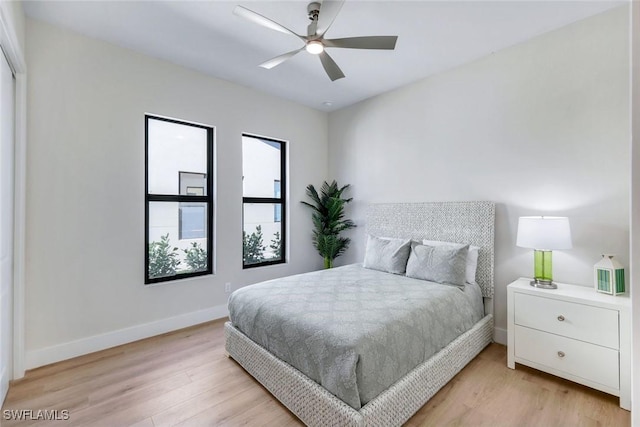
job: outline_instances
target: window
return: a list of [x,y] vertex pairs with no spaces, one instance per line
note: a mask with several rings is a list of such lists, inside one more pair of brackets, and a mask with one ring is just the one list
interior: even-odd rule
[[145,238],[146,249],[145,268],[145,284],[178,279],[213,273],[213,157],[214,129],[207,126],[147,115],[145,120],[146,169]]
[[[282,208],[283,207],[280,204],[274,205],[274,222],[281,222]],[[281,198],[281,181],[279,180],[274,180],[274,198]]]
[[286,152],[285,141],[243,134],[242,139],[243,161],[243,267],[247,268],[285,262],[286,204]]

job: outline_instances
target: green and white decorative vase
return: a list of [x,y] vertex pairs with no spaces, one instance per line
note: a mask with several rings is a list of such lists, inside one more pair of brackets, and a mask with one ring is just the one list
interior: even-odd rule
[[618,261],[613,259],[614,255],[608,254],[603,254],[601,259],[594,267],[594,271],[595,289],[599,292],[613,295],[617,295],[625,293],[625,281],[624,268]]

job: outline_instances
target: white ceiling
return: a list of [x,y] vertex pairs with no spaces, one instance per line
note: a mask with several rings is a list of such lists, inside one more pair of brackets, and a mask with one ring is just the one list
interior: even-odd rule
[[232,14],[234,7],[239,4],[268,17],[300,34],[305,34],[308,22],[306,8],[308,1],[64,1],[24,1],[24,7],[28,16],[60,26],[227,80],[297,102],[319,110],[332,111],[462,64],[568,24],[625,3],[621,1],[399,1],[373,1],[347,0],[327,34],[328,38],[374,35],[399,35],[395,51],[328,49],[347,77],[331,83],[317,58],[305,51],[270,71],[259,67],[260,62],[303,46],[295,37],[261,27]]

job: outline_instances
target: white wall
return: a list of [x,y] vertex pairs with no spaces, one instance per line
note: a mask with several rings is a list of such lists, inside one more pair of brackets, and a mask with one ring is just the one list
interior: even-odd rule
[[495,301],[497,340],[506,340],[506,285],[518,277],[532,275],[533,252],[514,246],[518,216],[544,214],[570,216],[574,247],[571,251],[554,251],[554,277],[557,281],[592,286],[592,267],[604,251],[614,253],[625,266],[629,266],[629,74],[628,7],[624,6],[495,53],[474,62],[330,114],[329,121],[329,172],[341,184],[352,184],[351,194],[354,198],[350,213],[360,226],[353,231],[353,248],[338,262],[343,263],[362,261],[364,254],[364,216],[367,203],[472,200],[491,200],[497,202]]
[[[225,282],[231,282],[234,289],[244,284],[320,268],[323,262],[311,245],[311,222],[309,212],[300,204],[307,184],[321,182],[327,178],[328,119],[326,114],[93,39],[32,20],[27,20],[27,61],[29,65],[28,98],[29,105],[28,154],[26,332],[27,363],[30,367],[226,314]],[[216,126],[216,275],[152,286],[144,286],[144,113],[157,114]],[[289,264],[242,271],[242,176],[241,135],[246,132],[289,140]]]

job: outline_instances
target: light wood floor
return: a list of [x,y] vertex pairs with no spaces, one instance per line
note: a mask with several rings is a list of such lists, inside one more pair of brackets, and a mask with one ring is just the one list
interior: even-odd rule
[[[45,425],[86,426],[166,426],[173,425],[196,426],[297,426],[302,424],[238,365],[224,354],[223,319],[99,352],[29,371],[25,377],[11,385],[3,410],[22,409],[41,410],[46,409],[69,410],[69,421],[0,421],[3,426]],[[525,367],[510,370],[506,366],[506,347],[493,343],[487,348],[433,398],[408,422],[410,426],[630,426],[630,413],[618,407],[617,398]]]

